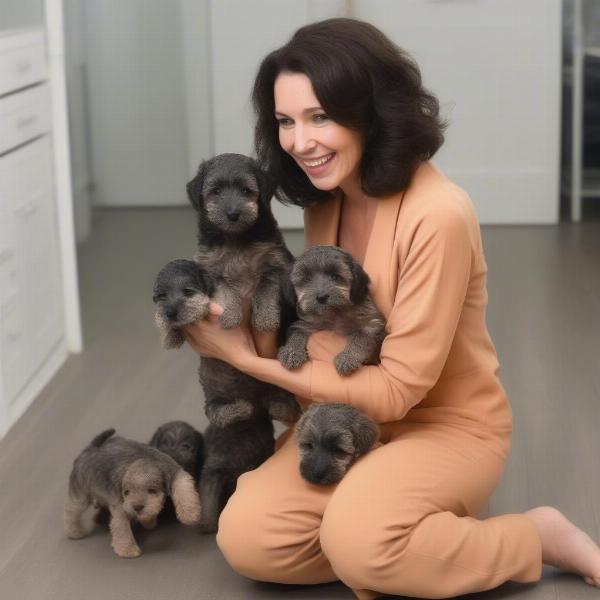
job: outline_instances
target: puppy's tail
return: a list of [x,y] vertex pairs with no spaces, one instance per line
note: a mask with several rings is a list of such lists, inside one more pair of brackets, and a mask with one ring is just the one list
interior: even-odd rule
[[115,432],[115,428],[111,428],[102,432],[93,438],[89,445],[91,447],[99,447],[103,445],[105,441],[109,439]]

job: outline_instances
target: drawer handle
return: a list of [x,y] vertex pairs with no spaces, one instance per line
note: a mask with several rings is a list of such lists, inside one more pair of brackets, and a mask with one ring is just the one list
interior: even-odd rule
[[35,115],[31,115],[24,117],[20,117],[17,121],[17,127],[18,129],[22,129],[30,126],[36,122],[37,120],[37,116]]
[[21,60],[17,63],[16,68],[16,70],[17,74],[22,75],[26,73],[31,70],[32,64],[33,63],[29,60]]

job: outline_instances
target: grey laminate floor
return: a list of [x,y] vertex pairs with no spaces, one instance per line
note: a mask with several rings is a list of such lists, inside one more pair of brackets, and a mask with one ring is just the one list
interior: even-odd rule
[[[93,237],[80,249],[79,261],[86,352],[71,358],[0,445],[0,600],[133,600],[194,598],[198,600],[279,599],[350,599],[354,596],[340,584],[306,587],[269,585],[248,581],[231,571],[217,550],[214,539],[175,523],[137,535],[145,555],[136,560],[117,559],[112,553],[107,532],[98,530],[85,540],[69,541],[63,536],[61,509],[72,459],[97,431],[115,425],[122,434],[146,441],[158,424],[177,417],[205,427],[196,378],[196,358],[190,350],[161,351],[152,321],[151,286],[155,272],[168,259],[190,255],[195,237],[192,211],[185,209],[104,211],[98,214]],[[513,452],[503,480],[493,498],[490,513],[518,512],[539,504],[554,504],[597,539],[599,535],[600,383],[600,221],[577,226],[484,228],[484,241],[490,272],[488,322],[502,362],[502,379],[511,397],[515,418]],[[511,598],[575,600],[600,597],[600,592],[576,577],[545,569],[542,581],[536,585],[507,584],[490,592],[473,595],[484,600]],[[301,247],[300,235],[289,236],[292,250]]]

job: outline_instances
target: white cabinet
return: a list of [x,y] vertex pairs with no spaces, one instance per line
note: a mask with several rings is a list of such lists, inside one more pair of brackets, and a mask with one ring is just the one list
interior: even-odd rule
[[51,84],[47,62],[46,36],[43,30],[6,33],[0,37],[0,437],[14,423],[68,356],[65,311],[63,248],[59,226],[57,172],[54,147],[59,132],[54,129]]

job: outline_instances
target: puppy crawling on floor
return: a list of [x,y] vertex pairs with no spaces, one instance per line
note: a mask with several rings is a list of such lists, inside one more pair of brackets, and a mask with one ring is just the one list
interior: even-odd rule
[[339,375],[348,375],[364,364],[378,363],[381,346],[385,335],[385,319],[373,302],[368,292],[369,276],[349,253],[335,246],[313,246],[296,259],[290,274],[288,291],[296,305],[298,320],[290,326],[286,343],[279,349],[278,358],[282,365],[289,369],[297,369],[308,360],[307,345],[310,335],[317,330],[332,330],[347,337],[349,343],[335,358],[334,363]]
[[87,533],[81,522],[82,515],[89,506],[107,507],[110,512],[110,527],[113,551],[120,557],[131,558],[141,556],[141,551],[132,533],[131,521],[138,521],[145,529],[154,529],[158,515],[162,509],[167,495],[173,500],[178,521],[188,525],[196,525],[200,520],[201,514],[200,501],[192,477],[179,466],[172,458],[145,444],[113,435],[115,430],[110,428],[96,436],[75,460],[69,481],[68,497],[64,509],[65,534],[71,539],[83,538]]
[[300,472],[303,478],[312,484],[327,485],[339,482],[353,463],[361,456],[367,453],[379,439],[379,428],[370,418],[351,405],[332,403],[320,403],[311,405],[298,422],[295,431],[300,453]]

